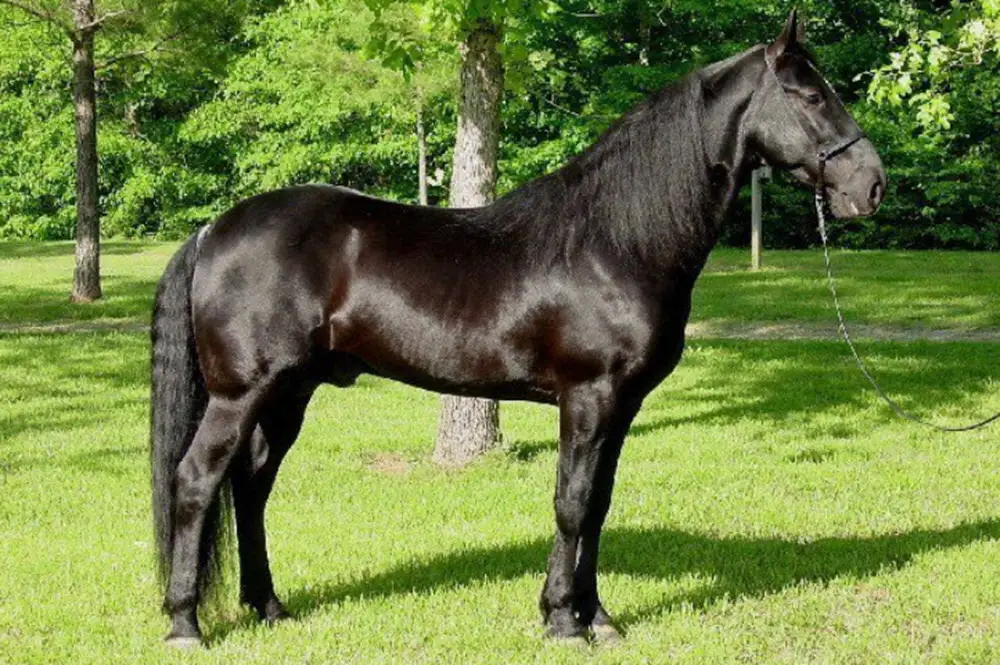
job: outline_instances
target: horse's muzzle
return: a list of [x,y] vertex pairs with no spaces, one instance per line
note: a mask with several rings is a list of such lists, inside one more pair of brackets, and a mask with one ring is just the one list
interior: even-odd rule
[[[868,217],[875,214],[883,201],[887,190],[887,175],[881,160],[871,143],[866,139],[857,143],[844,153],[849,159],[832,158],[827,167],[826,194],[832,214],[838,218]],[[847,165],[854,165],[852,169]]]

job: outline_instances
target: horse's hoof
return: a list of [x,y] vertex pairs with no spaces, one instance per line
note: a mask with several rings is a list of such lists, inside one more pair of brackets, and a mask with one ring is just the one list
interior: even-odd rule
[[282,608],[278,611],[268,614],[270,615],[265,616],[263,620],[266,625],[270,626],[274,626],[279,623],[283,623],[292,620],[293,618],[291,614]]
[[584,649],[589,647],[589,642],[586,637],[582,635],[566,636],[558,636],[547,634],[546,639],[553,643],[567,648]]
[[551,616],[546,628],[545,635],[546,639],[550,641],[568,646],[583,647],[589,644],[587,637],[587,631],[586,627],[581,625],[571,616],[559,616],[555,614]]
[[165,640],[165,645],[171,648],[181,650],[193,650],[201,648],[203,644],[201,639],[197,637],[183,636],[168,636]]
[[622,642],[624,638],[618,630],[611,624],[595,624],[590,627],[594,637],[594,641],[603,645],[612,645]]
[[257,610],[260,620],[270,626],[291,619],[291,615],[277,598],[272,597],[261,607]]

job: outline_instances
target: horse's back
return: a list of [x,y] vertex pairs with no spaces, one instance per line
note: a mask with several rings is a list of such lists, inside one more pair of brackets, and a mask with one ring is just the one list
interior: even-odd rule
[[[235,391],[262,373],[299,365],[320,353],[356,351],[360,340],[375,336],[370,328],[381,327],[397,349],[409,348],[427,331],[418,312],[405,305],[421,299],[420,311],[442,320],[468,315],[471,295],[479,304],[497,282],[497,252],[490,252],[461,222],[462,212],[408,205],[368,196],[350,189],[325,185],[307,185],[280,189],[246,199],[222,215],[204,235],[192,286],[192,303],[199,352],[209,385]],[[390,375],[397,364],[387,348],[377,363]],[[469,274],[471,269],[491,278],[485,280]],[[476,253],[482,260],[468,260]]]

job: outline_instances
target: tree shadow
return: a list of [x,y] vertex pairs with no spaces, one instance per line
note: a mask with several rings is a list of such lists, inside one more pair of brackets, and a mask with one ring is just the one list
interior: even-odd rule
[[[125,412],[145,407],[148,402],[145,392],[149,379],[148,336],[136,333],[112,335],[85,333],[61,334],[21,334],[0,336],[0,380],[6,393],[18,397],[7,417],[0,412],[0,443],[25,432],[55,433],[94,425],[93,405],[99,402],[102,409]],[[16,468],[29,467],[43,462],[27,457]]]
[[[507,446],[505,453],[511,459],[520,462],[529,462],[533,460],[542,453],[549,452],[554,452],[558,450],[558,441],[555,437],[548,439],[526,440],[518,440],[511,443]],[[557,418],[554,411],[553,418]]]
[[[697,347],[712,356],[710,362],[695,352],[690,360],[693,372],[701,375],[691,386],[672,386],[670,378],[648,399],[630,432],[633,436],[657,432],[688,424],[732,424],[750,420],[779,424],[790,419],[813,419],[839,413],[847,417],[851,412],[870,408],[877,398],[842,344],[830,342],[712,340],[697,342]],[[956,407],[994,391],[993,384],[1000,371],[1000,345],[987,343],[875,342],[862,344],[861,352],[884,389],[905,408],[926,415],[944,407]],[[858,434],[856,426],[846,422],[812,429],[816,437],[847,438]],[[870,420],[873,427],[894,421],[897,417],[887,408],[881,408]],[[675,415],[678,405],[684,405],[681,410],[692,415]]]
[[[992,306],[997,263],[989,253],[945,252],[935,254],[933,272],[945,279],[935,279],[927,273],[927,255],[920,252],[894,251],[834,251],[832,260],[845,303],[863,321],[877,320],[882,322],[916,320],[933,322],[938,311],[949,321],[965,321],[980,327],[1000,326],[1000,311]],[[822,278],[825,269],[821,251],[781,252],[765,257],[765,271],[748,271],[749,256],[724,251],[713,253],[694,290],[692,313],[694,321],[835,321],[828,293]]]
[[28,470],[43,468],[60,469],[104,474],[117,478],[128,477],[134,473],[137,461],[144,461],[148,455],[148,449],[143,446],[103,448],[56,458],[50,456],[42,457],[22,457],[4,462],[3,466],[6,473],[15,473]]
[[99,319],[125,319],[131,322],[148,324],[154,297],[156,278],[136,279],[110,275],[102,279],[105,297],[93,303],[78,304],[69,301],[69,285],[7,286],[0,290],[0,324],[7,326],[36,325],[54,322],[62,323],[91,321]]
[[[844,345],[834,342],[699,340],[682,360],[677,375],[668,378],[647,399],[629,432],[629,437],[661,433],[688,425],[731,425],[746,422],[762,422],[779,427],[791,420],[817,421],[821,416],[827,422],[806,428],[804,440],[848,439],[860,433],[852,413],[871,408],[878,398],[859,372]],[[1000,344],[983,343],[883,342],[864,344],[862,349],[882,386],[904,407],[926,416],[943,407],[956,407],[994,391],[995,379],[1000,373]],[[530,461],[543,453],[556,450],[559,442],[554,438],[511,442],[507,455],[516,461]],[[880,405],[867,427],[875,427],[892,422],[898,417]],[[823,462],[830,455],[814,455],[808,460],[789,460]],[[830,415],[843,415],[843,422],[828,424]]]
[[[71,241],[5,241],[0,242],[0,260],[22,258],[40,258],[64,256],[73,256],[75,252],[75,243]],[[105,255],[129,255],[143,252],[149,250],[149,244],[133,241],[101,241],[101,253]]]
[[[613,528],[606,530],[602,542],[601,572],[670,580],[693,574],[708,582],[695,590],[668,595],[616,616],[624,630],[684,606],[703,610],[724,599],[765,597],[802,584],[827,583],[842,577],[862,578],[901,569],[923,553],[967,546],[978,541],[1000,539],[1000,519],[991,519],[938,530],[928,529],[867,537],[834,537],[805,542],[774,538],[717,537],[665,528]],[[349,583],[320,583],[289,592],[286,605],[294,615],[303,618],[354,597],[383,598],[412,593],[420,593],[480,583],[515,579],[528,575],[543,577],[551,541],[539,538],[529,542],[465,549],[405,565]],[[212,640],[223,640],[227,635],[246,626],[244,618],[213,627]]]

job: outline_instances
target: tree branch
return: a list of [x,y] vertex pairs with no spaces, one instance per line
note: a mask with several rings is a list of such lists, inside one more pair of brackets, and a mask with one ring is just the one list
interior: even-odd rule
[[[166,44],[177,39],[181,35],[177,34],[172,34],[160,40],[151,46],[146,48],[120,54],[99,63],[95,63],[95,70],[99,71],[110,67],[122,61],[135,58],[143,57],[154,53],[163,52]],[[6,0],[0,0],[2,2]]]
[[589,120],[613,120],[617,118],[617,116],[598,114],[582,114],[560,105],[548,97],[539,94],[540,99],[554,108],[558,110],[576,117]]
[[39,19],[48,22],[56,22],[51,13],[40,10],[17,0],[0,0],[0,4],[2,4],[14,7],[34,16]]
[[19,0],[0,0],[0,4],[16,8],[40,20],[58,28],[72,39],[75,39],[75,35],[71,26],[58,18],[50,11],[46,11]]
[[[122,9],[121,10],[113,11],[97,18],[90,23],[78,27],[78,30],[83,31],[92,30],[98,28],[107,21],[120,15],[127,14],[130,10]],[[1,2],[5,0],[0,0]]]

